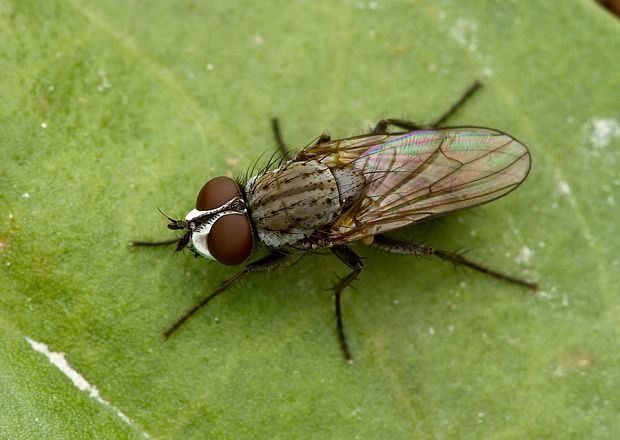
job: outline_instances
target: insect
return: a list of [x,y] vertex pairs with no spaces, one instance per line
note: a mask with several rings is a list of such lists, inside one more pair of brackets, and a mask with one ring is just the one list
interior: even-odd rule
[[[383,234],[390,231],[456,211],[492,201],[514,190],[527,177],[530,167],[530,155],[526,146],[510,135],[495,129],[468,126],[440,127],[481,85],[476,81],[451,108],[434,122],[426,126],[399,119],[382,119],[369,134],[334,140],[325,134],[293,156],[288,152],[276,119],[271,120],[275,138],[283,159],[244,181],[236,181],[227,177],[216,177],[208,181],[199,192],[194,209],[183,219],[169,218],[168,229],[183,231],[178,239],[155,242],[135,241],[133,245],[155,245],[176,243],[176,252],[188,247],[196,254],[230,265],[245,263],[260,243],[269,254],[248,264],[175,321],[163,334],[168,337],[201,308],[249,273],[267,271],[282,265],[290,254],[327,248],[349,268],[350,272],[333,286],[337,335],[345,360],[353,359],[344,332],[341,294],[359,275],[363,267],[362,260],[350,247],[351,242],[359,241],[396,254],[432,256],[476,270],[499,279],[535,289],[537,284],[492,270],[454,253],[415,243],[398,240]],[[387,131],[391,125],[402,131]]]

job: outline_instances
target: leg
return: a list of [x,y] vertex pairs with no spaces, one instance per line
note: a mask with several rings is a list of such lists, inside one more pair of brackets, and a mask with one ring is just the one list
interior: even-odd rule
[[[159,246],[173,244],[177,243],[176,251],[179,251],[186,247],[189,242],[190,236],[189,232],[187,230],[186,233],[180,237],[157,241],[141,241],[137,240],[131,241],[128,243],[133,246]],[[161,209],[157,208],[157,209],[170,223],[166,226],[171,230],[183,230],[187,229],[187,222],[184,220],[180,220],[174,219],[166,215]]]
[[317,139],[315,143],[315,145],[319,145],[326,142],[329,142],[331,139],[330,135],[323,133]]
[[278,148],[285,158],[290,159],[291,157],[290,153],[283,139],[280,128],[278,119],[274,117],[271,120],[271,124],[276,144]]
[[[289,151],[287,146],[283,139],[278,119],[275,117],[271,119],[271,123],[274,136],[278,148],[285,158],[292,159],[291,153]],[[330,141],[331,137],[323,132],[317,139],[314,145],[318,145],[322,143]]]
[[361,258],[346,246],[342,245],[331,247],[333,253],[352,270],[348,275],[338,281],[333,287],[335,298],[336,315],[337,323],[337,327],[339,342],[345,358],[348,361],[352,361],[352,357],[348,346],[344,332],[340,300],[342,290],[353,282],[357,278],[363,266]]
[[434,121],[432,123],[425,125],[421,125],[410,121],[399,119],[386,119],[379,121],[374,129],[373,128],[372,134],[385,134],[389,125],[405,129],[406,130],[413,131],[426,128],[435,128],[439,126],[455,113],[466,101],[469,98],[483,85],[479,81],[475,81],[466,91],[447,111]]
[[170,239],[158,241],[151,241],[153,242],[145,241],[130,241],[129,244],[133,246],[142,246],[149,247],[166,245],[175,244],[178,242],[178,238],[172,238],[174,239]]
[[[188,232],[177,238],[158,241],[131,241],[128,243],[132,246],[153,247],[173,244],[177,244],[176,245],[175,251],[180,251],[184,249],[189,243],[191,236],[192,235]],[[194,254],[198,255],[197,253]]]
[[244,269],[225,281],[211,293],[200,302],[188,310],[167,329],[162,335],[167,338],[200,309],[217,296],[223,292],[245,275],[250,273],[268,271],[275,268],[283,263],[288,255],[277,251],[273,251],[272,253],[265,257],[247,265]]
[[473,269],[501,280],[524,286],[532,290],[537,290],[537,284],[516,278],[490,269],[466,259],[461,255],[419,244],[411,243],[390,238],[383,235],[375,235],[373,245],[382,250],[399,254],[430,256],[437,256],[443,260],[448,261],[456,265],[461,265]]

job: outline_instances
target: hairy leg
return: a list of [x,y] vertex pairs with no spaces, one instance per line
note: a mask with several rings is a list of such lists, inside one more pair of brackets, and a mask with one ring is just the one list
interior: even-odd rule
[[429,256],[435,256],[451,263],[467,267],[495,278],[525,287],[532,290],[537,290],[537,284],[508,275],[488,268],[477,263],[471,261],[456,253],[446,251],[428,246],[395,239],[382,235],[375,235],[372,245],[385,251],[399,254]]
[[411,121],[400,119],[384,119],[378,122],[374,129],[372,130],[372,134],[386,134],[388,126],[393,126],[411,131],[422,129],[435,128],[441,125],[462,107],[465,103],[482,85],[479,81],[475,81],[457,101],[445,112],[434,121],[429,124],[419,124]]
[[274,251],[265,257],[247,265],[244,269],[223,282],[212,292],[196,305],[189,309],[178,319],[164,331],[163,335],[166,339],[181,326],[186,321],[214,298],[225,291],[245,275],[251,273],[268,271],[279,266],[285,261],[287,254]]
[[350,285],[358,276],[362,270],[363,264],[360,257],[349,248],[343,245],[339,245],[331,248],[332,252],[343,262],[353,270],[343,278],[339,279],[337,283],[333,287],[336,311],[337,329],[340,345],[344,356],[347,361],[351,361],[352,357],[345,337],[341,307],[341,294],[344,288]]

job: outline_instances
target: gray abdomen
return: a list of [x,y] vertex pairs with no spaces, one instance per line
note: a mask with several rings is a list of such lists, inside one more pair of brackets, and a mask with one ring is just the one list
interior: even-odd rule
[[246,186],[247,201],[253,222],[257,230],[260,240],[269,246],[277,248],[296,245],[309,246],[308,238],[319,235],[321,230],[328,230],[345,207],[358,197],[364,184],[364,179],[361,173],[353,168],[344,170],[333,170],[315,160],[305,162],[291,162],[279,169],[267,172],[249,180]]

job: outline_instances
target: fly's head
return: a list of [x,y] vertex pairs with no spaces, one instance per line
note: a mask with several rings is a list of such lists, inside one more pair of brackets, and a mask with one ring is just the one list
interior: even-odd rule
[[227,177],[217,177],[207,182],[199,192],[196,202],[196,208],[189,212],[183,220],[169,219],[168,229],[184,231],[177,244],[176,251],[182,250],[189,245],[199,254],[227,265],[237,265],[246,260],[252,252],[254,241],[252,230],[245,203],[238,185],[235,181]]

